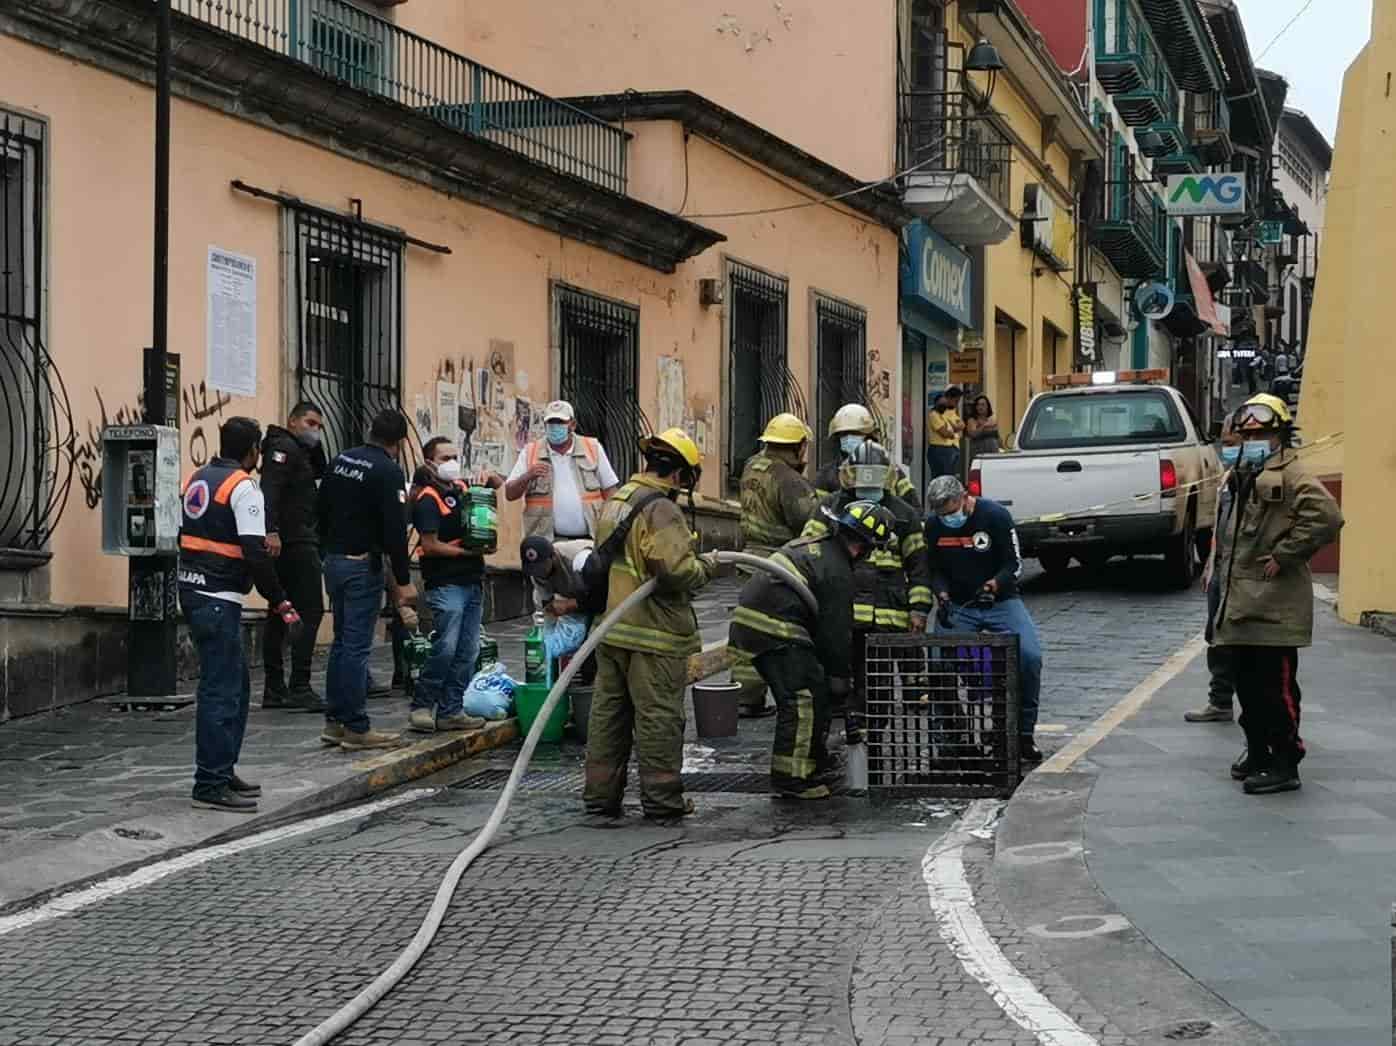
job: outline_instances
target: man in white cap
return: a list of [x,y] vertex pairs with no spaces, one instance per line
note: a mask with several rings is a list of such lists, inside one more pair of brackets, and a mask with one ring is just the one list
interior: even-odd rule
[[541,536],[561,544],[561,551],[570,556],[574,549],[592,544],[602,505],[620,484],[600,440],[576,434],[575,411],[570,403],[559,400],[549,403],[544,414],[545,438],[531,441],[519,455],[505,485],[505,495],[511,502],[524,498],[523,537]]

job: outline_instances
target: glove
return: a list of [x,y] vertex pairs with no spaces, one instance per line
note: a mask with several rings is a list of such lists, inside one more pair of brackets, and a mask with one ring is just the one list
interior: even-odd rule
[[710,575],[716,575],[720,570],[722,565],[718,559],[716,552],[709,552],[698,555],[698,558],[706,567]]
[[848,679],[837,677],[830,677],[828,680],[828,689],[831,698],[836,700],[842,698],[846,698],[850,692],[850,684]]
[[417,629],[419,621],[418,615],[412,607],[406,605],[402,605],[397,608],[397,614],[400,621],[404,627],[410,631]]
[[283,600],[271,609],[282,620],[287,629],[289,635],[293,640],[300,634],[303,624],[300,616],[289,600]]

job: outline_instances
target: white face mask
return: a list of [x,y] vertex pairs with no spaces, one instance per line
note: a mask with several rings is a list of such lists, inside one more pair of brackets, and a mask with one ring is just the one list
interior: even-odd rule
[[446,482],[453,482],[460,479],[462,473],[461,462],[457,459],[450,459],[436,464],[436,471],[439,478]]

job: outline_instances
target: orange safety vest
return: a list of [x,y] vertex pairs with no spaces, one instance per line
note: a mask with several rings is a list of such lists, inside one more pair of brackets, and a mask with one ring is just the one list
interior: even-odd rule
[[[601,452],[599,442],[594,438],[575,435],[570,455],[577,474],[577,485],[590,536],[594,537],[601,510],[605,501],[598,472]],[[551,475],[531,480],[525,493],[523,519],[525,537],[540,534],[552,540],[555,536],[553,525],[553,492]],[[546,440],[536,440],[529,443],[526,452],[526,467],[531,468],[539,462],[545,452]]]

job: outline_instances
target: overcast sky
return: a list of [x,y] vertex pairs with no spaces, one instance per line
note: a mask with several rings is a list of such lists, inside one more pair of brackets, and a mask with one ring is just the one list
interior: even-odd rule
[[1287,106],[1304,110],[1332,144],[1335,132],[1343,78],[1347,67],[1369,38],[1373,0],[1315,0],[1262,58],[1261,53],[1305,5],[1306,0],[1235,0],[1244,20],[1251,53],[1258,66],[1282,74],[1290,84]]

